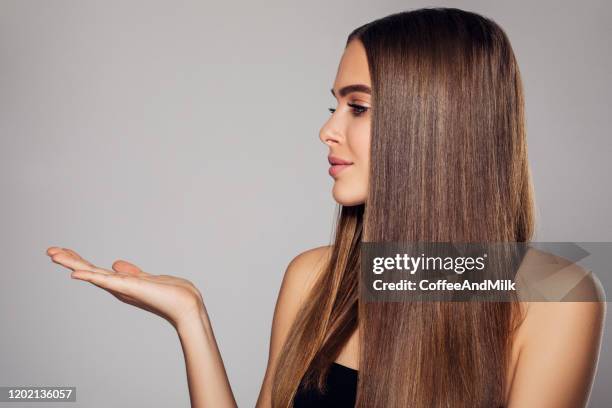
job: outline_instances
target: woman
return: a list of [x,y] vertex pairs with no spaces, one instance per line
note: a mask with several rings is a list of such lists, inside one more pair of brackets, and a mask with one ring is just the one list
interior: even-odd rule
[[[329,147],[330,175],[334,178],[333,195],[340,207],[334,244],[310,250],[295,257],[286,270],[274,313],[268,365],[256,407],[356,406],[361,407],[448,407],[573,408],[586,406],[597,362],[605,304],[600,302],[519,303],[515,302],[419,302],[367,303],[359,300],[359,244],[363,242],[529,242],[533,234],[533,204],[527,156],[522,86],[518,67],[507,36],[496,23],[479,15],[453,8],[429,8],[394,14],[361,26],[349,35],[332,90],[338,104],[320,132],[321,141]],[[54,247],[47,250],[53,261],[73,270],[71,277],[98,285],[121,300],[164,317],[176,328],[184,351],[191,401],[194,407],[232,407],[236,405],[200,292],[187,280],[166,275],[152,275],[127,262],[117,260],[109,271],[90,264],[72,250]]]

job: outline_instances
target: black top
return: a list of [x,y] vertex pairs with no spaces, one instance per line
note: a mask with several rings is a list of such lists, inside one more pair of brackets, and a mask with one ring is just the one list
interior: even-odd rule
[[328,375],[326,379],[326,394],[321,394],[313,389],[304,390],[301,382],[298,388],[294,401],[293,408],[311,408],[315,407],[320,408],[354,408],[356,399],[358,372],[359,371],[334,362],[331,364]]

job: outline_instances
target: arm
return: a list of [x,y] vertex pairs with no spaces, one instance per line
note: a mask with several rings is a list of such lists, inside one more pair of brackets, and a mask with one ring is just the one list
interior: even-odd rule
[[179,335],[185,359],[191,403],[193,408],[233,408],[237,407],[225,370],[201,294],[197,288],[188,280],[168,275],[154,275],[145,272],[133,264],[123,261],[116,261],[110,270],[100,268],[80,257],[76,252],[65,248],[51,247],[46,251],[53,261],[72,270],[71,277],[77,279],[89,282],[107,291],[121,301],[158,315],[171,323]]
[[205,307],[201,306],[199,315],[191,319],[178,323],[176,328],[181,344],[185,361],[191,405],[194,408],[236,408],[237,404],[233,395],[218,346]]
[[508,408],[536,407],[541,408],[571,408],[586,407],[596,369],[601,340],[606,306],[605,302],[543,302],[530,304],[525,323],[525,339],[520,351],[520,355],[510,393]]
[[285,272],[275,307],[272,325],[267,368],[265,374],[259,396],[257,401],[256,408],[271,408],[271,392],[274,373],[278,356],[298,311],[319,274],[322,272],[325,258],[329,253],[330,247],[318,247],[302,253],[295,257],[288,266]]

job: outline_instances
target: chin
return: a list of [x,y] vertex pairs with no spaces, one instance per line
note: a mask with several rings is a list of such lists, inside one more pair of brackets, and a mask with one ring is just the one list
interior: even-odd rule
[[365,198],[366,194],[358,189],[340,185],[339,181],[336,181],[332,190],[332,194],[335,201],[339,204],[345,206],[353,206],[365,203]]

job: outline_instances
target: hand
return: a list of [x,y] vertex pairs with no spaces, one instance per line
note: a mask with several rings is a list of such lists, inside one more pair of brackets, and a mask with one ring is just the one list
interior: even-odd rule
[[153,313],[164,318],[178,330],[178,326],[186,322],[199,317],[204,309],[204,305],[200,291],[188,280],[168,275],[153,275],[143,271],[135,265],[122,260],[115,261],[112,266],[112,270],[101,269],[84,259],[74,251],[67,248],[51,247],[46,250],[53,262],[72,270],[71,277],[89,282],[107,291],[123,302]]

